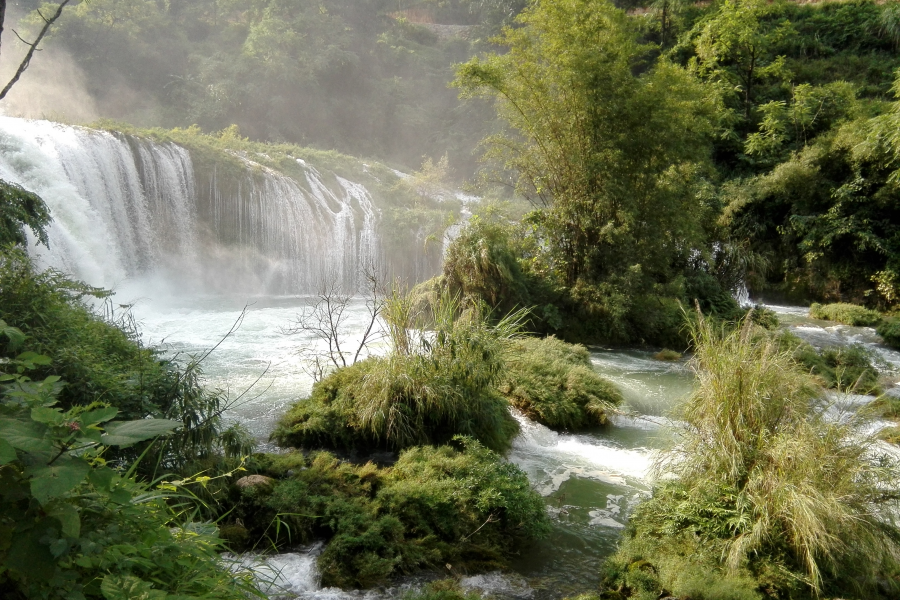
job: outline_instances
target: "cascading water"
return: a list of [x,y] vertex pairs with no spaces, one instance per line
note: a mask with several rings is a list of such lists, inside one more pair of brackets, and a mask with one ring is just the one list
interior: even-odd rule
[[[380,248],[376,230],[377,214],[370,194],[364,186],[333,175],[326,176],[302,160],[297,161],[304,171],[304,181],[298,181],[241,157],[246,167],[236,182],[222,185],[217,171],[211,172],[198,197],[199,209],[213,242],[207,261],[207,288],[220,291],[249,289],[271,293],[301,293],[313,291],[321,281],[337,282],[341,289],[354,291],[361,285],[364,271],[380,262]],[[330,178],[332,186],[325,185]]]
[[106,132],[63,126],[48,122],[0,117],[0,178],[19,184],[41,196],[50,208],[54,223],[48,229],[50,248],[31,246],[38,266],[58,268],[94,285],[113,287],[130,278],[156,271],[188,271],[196,265],[198,247],[195,212],[192,207],[193,176],[187,151],[172,144],[159,145],[133,140],[131,145],[122,138]]
[[115,288],[127,283],[152,281],[155,292],[162,286],[181,292],[308,293],[325,278],[351,293],[357,289],[363,269],[380,261],[380,245],[376,230],[378,216],[367,188],[299,161],[304,176],[301,181],[266,168],[244,157],[238,157],[241,166],[227,177],[238,184],[220,187],[221,174],[214,167],[209,174],[195,169],[189,151],[173,143],[157,143],[131,136],[41,121],[0,117],[0,177],[39,194],[49,206],[54,220],[49,229],[50,248],[31,247],[40,267],[54,267],[96,286]]

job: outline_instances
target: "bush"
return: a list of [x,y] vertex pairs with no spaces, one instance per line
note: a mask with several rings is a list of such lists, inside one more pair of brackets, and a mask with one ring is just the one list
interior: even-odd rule
[[502,323],[492,327],[476,314],[464,319],[456,319],[455,302],[453,306],[437,308],[433,336],[420,339],[417,346],[400,328],[394,328],[408,352],[396,350],[386,357],[371,358],[334,372],[315,384],[311,396],[294,404],[279,421],[272,436],[280,445],[365,451],[379,449],[398,450],[416,445],[445,443],[458,434],[469,435],[493,450],[505,450],[518,430],[518,424],[509,412],[507,403],[496,390],[504,368],[507,343]]
[[876,331],[882,338],[885,344],[896,349],[900,349],[900,319],[893,317],[886,317],[878,326]]
[[787,332],[779,334],[779,342],[782,348],[792,351],[792,356],[808,373],[818,376],[825,387],[860,394],[880,394],[879,372],[873,364],[874,358],[872,352],[860,345],[854,345],[847,347],[830,347],[818,349],[807,343],[803,342],[796,336]]
[[640,506],[631,520],[630,533],[610,564],[607,585],[629,587],[629,570],[645,570],[648,594],[658,587],[678,596],[693,595],[690,581],[704,582],[702,590],[722,589],[717,596],[704,591],[705,598],[753,598],[762,590],[771,595],[795,597],[851,594],[858,597],[877,597],[880,586],[889,586],[896,595],[900,532],[895,528],[898,464],[870,437],[863,436],[858,423],[839,423],[826,417],[827,406],[818,400],[822,389],[794,363],[791,350],[782,348],[776,339],[756,332],[749,321],[731,334],[717,331],[701,319],[695,334],[698,387],[677,414],[684,424],[681,443],[656,466],[659,473],[668,473],[670,481],[654,491],[653,499]]
[[877,324],[881,321],[881,315],[876,311],[866,309],[856,305],[845,303],[835,303],[825,305],[814,303],[810,307],[810,317],[813,318],[838,322],[846,325],[857,326],[873,326]]
[[667,362],[673,362],[678,361],[682,358],[682,354],[678,352],[665,348],[664,349],[654,354],[653,357],[656,360]]
[[878,372],[872,364],[872,357],[871,352],[859,345],[847,347],[831,347],[818,350],[807,344],[802,344],[794,354],[795,359],[813,374],[822,378],[826,387],[852,393],[867,394],[879,394],[881,389],[878,379]]
[[[57,375],[34,381],[25,374],[52,363],[51,358],[29,351],[0,363],[0,597],[12,599],[36,598],[125,600],[132,598],[166,598],[168,593],[183,599],[238,600],[257,594],[251,574],[242,569],[230,572],[217,553],[222,543],[215,535],[215,527],[189,522],[191,512],[176,504],[184,497],[170,483],[154,488],[108,467],[102,457],[110,446],[129,445],[173,431],[180,423],[166,420],[111,421],[120,413],[116,408],[99,403],[64,410],[56,406],[56,397],[63,385]],[[7,348],[14,351],[24,340],[24,334],[0,321],[0,331],[10,339]]]
[[621,394],[614,385],[598,375],[591,366],[589,354],[585,346],[568,344],[552,337],[540,339],[536,338],[526,338],[514,341],[510,350],[506,368],[503,372],[499,389],[512,405],[525,413],[528,417],[552,428],[574,430],[607,424],[609,414],[622,400]]
[[[219,393],[207,391],[201,386],[202,372],[198,363],[191,361],[187,366],[161,357],[158,351],[143,346],[134,322],[126,318],[113,321],[99,315],[87,299],[101,300],[110,294],[106,291],[88,286],[52,269],[37,273],[26,254],[18,248],[0,252],[0,319],[20,329],[28,338],[29,349],[52,358],[52,362],[36,366],[33,377],[60,376],[67,382],[58,395],[59,406],[66,408],[89,405],[99,398],[118,409],[124,418],[140,419],[148,416],[177,419],[183,423],[183,429],[166,441],[162,459],[166,467],[182,466],[188,461],[212,455],[222,450],[224,424],[220,417],[225,400]],[[143,448],[112,451],[106,458],[120,457],[130,460],[138,456]],[[0,345],[0,358],[14,356],[14,352]]]
[[318,562],[325,586],[368,587],[385,582],[391,576],[450,563],[463,570],[498,569],[529,540],[545,535],[549,528],[543,501],[522,471],[472,439],[457,437],[453,441],[457,448],[447,446],[411,448],[403,451],[394,466],[379,468],[370,463],[359,466],[341,462],[327,452],[312,453],[307,459],[300,452],[283,455],[256,455],[250,468],[278,479],[270,491],[264,486],[248,487],[241,491],[233,517],[242,519],[254,538],[278,545],[323,538],[330,540]]
[[777,314],[772,310],[760,305],[755,305],[749,312],[749,318],[757,325],[769,330],[774,330],[778,328],[779,324],[779,320]]

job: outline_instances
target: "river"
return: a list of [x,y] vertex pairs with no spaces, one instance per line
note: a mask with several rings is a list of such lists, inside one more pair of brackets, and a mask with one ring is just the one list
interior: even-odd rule
[[[596,589],[602,559],[613,552],[631,511],[649,492],[649,477],[654,455],[672,442],[672,427],[667,415],[675,403],[692,391],[693,377],[686,361],[666,362],[655,360],[650,351],[595,348],[590,348],[593,368],[618,386],[627,402],[609,427],[576,434],[558,433],[518,415],[522,429],[506,458],[524,470],[538,492],[543,496],[554,527],[549,537],[525,549],[512,562],[510,572],[462,576],[462,586],[506,598],[554,599]],[[203,363],[207,384],[228,391],[231,398],[241,398],[226,416],[247,426],[263,449],[274,450],[267,437],[276,419],[289,404],[308,395],[313,382],[296,351],[310,340],[283,332],[313,300],[307,296],[220,296],[137,300],[132,309],[147,343],[163,346],[169,354],[197,354],[219,344]],[[422,582],[420,577],[406,580],[395,587],[363,593],[320,588],[314,562],[321,544],[268,558],[267,567],[278,573],[279,586],[286,596],[320,600],[344,598],[391,598]],[[862,344],[879,355],[884,370],[900,368],[900,353],[885,347],[871,328],[849,327],[808,318],[806,308],[773,306],[784,326],[811,343],[818,346]],[[367,315],[363,301],[356,300],[348,314],[348,340],[361,331]],[[375,342],[373,352],[385,351],[385,343]],[[846,398],[856,404],[869,398]]]

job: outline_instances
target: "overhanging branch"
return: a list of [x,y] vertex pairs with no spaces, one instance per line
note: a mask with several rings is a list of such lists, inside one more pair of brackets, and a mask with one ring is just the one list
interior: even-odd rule
[[[63,0],[59,5],[56,11],[52,16],[48,18],[38,11],[38,13],[43,20],[44,24],[39,34],[33,43],[25,42],[18,33],[14,31],[17,37],[30,48],[12,78],[0,92],[0,100],[4,99],[10,90],[17,82],[28,67],[32,58],[40,43],[53,24],[61,15],[65,6],[71,1],[69,0]],[[5,20],[5,14],[6,2],[2,0],[2,10],[0,13]],[[2,33],[2,21],[0,21],[0,33]]]

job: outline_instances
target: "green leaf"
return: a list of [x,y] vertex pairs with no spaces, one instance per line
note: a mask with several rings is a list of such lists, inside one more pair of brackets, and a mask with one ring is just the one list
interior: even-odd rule
[[74,488],[85,479],[90,470],[89,464],[81,459],[74,458],[56,465],[42,467],[33,471],[33,478],[30,483],[32,493],[37,500],[43,505],[54,498],[58,498]]
[[110,500],[117,504],[124,505],[130,503],[132,499],[132,495],[126,488],[122,487],[118,487],[111,491],[109,495]]
[[108,421],[113,418],[118,414],[118,410],[114,407],[108,407],[86,412],[80,415],[80,420],[83,425],[88,426]]
[[4,465],[17,459],[16,451],[11,444],[4,439],[0,438],[0,465]]
[[111,575],[105,575],[101,584],[101,591],[106,600],[163,600],[166,596],[166,592],[162,590],[154,590],[151,583],[142,580],[132,575],[119,576]]
[[46,426],[42,424],[33,422],[27,422],[11,419],[0,419],[0,439],[5,439],[12,447],[29,452],[48,452],[52,450],[52,441],[44,437],[47,430]]
[[37,422],[57,426],[62,425],[65,420],[61,410],[57,408],[36,407],[31,410],[31,419]]
[[111,484],[116,474],[113,470],[107,467],[99,467],[91,470],[88,476],[89,482],[99,491],[109,492]]
[[8,345],[10,350],[13,351],[17,350],[24,342],[26,338],[22,331],[15,327],[8,326],[4,321],[0,320],[0,335],[5,335],[9,341]]
[[102,444],[102,432],[97,429],[83,429],[77,434],[76,440],[80,443]]
[[123,446],[132,444],[161,435],[165,435],[183,425],[179,422],[165,419],[144,419],[135,421],[119,422],[109,422],[106,427],[106,434],[102,436],[103,443],[107,445],[118,445]]
[[16,359],[30,365],[44,365],[44,366],[52,364],[52,358],[31,351],[27,351],[17,356]]
[[61,523],[63,534],[70,537],[79,537],[80,533],[80,518],[78,509],[74,505],[64,502],[59,502],[47,511],[48,516],[54,517]]
[[40,542],[43,536],[54,537],[50,521],[45,519],[41,521],[34,527],[26,531],[15,534],[15,541],[12,545],[6,559],[4,566],[15,572],[16,571],[36,580],[46,580],[53,576],[55,569],[55,562],[48,545]]

